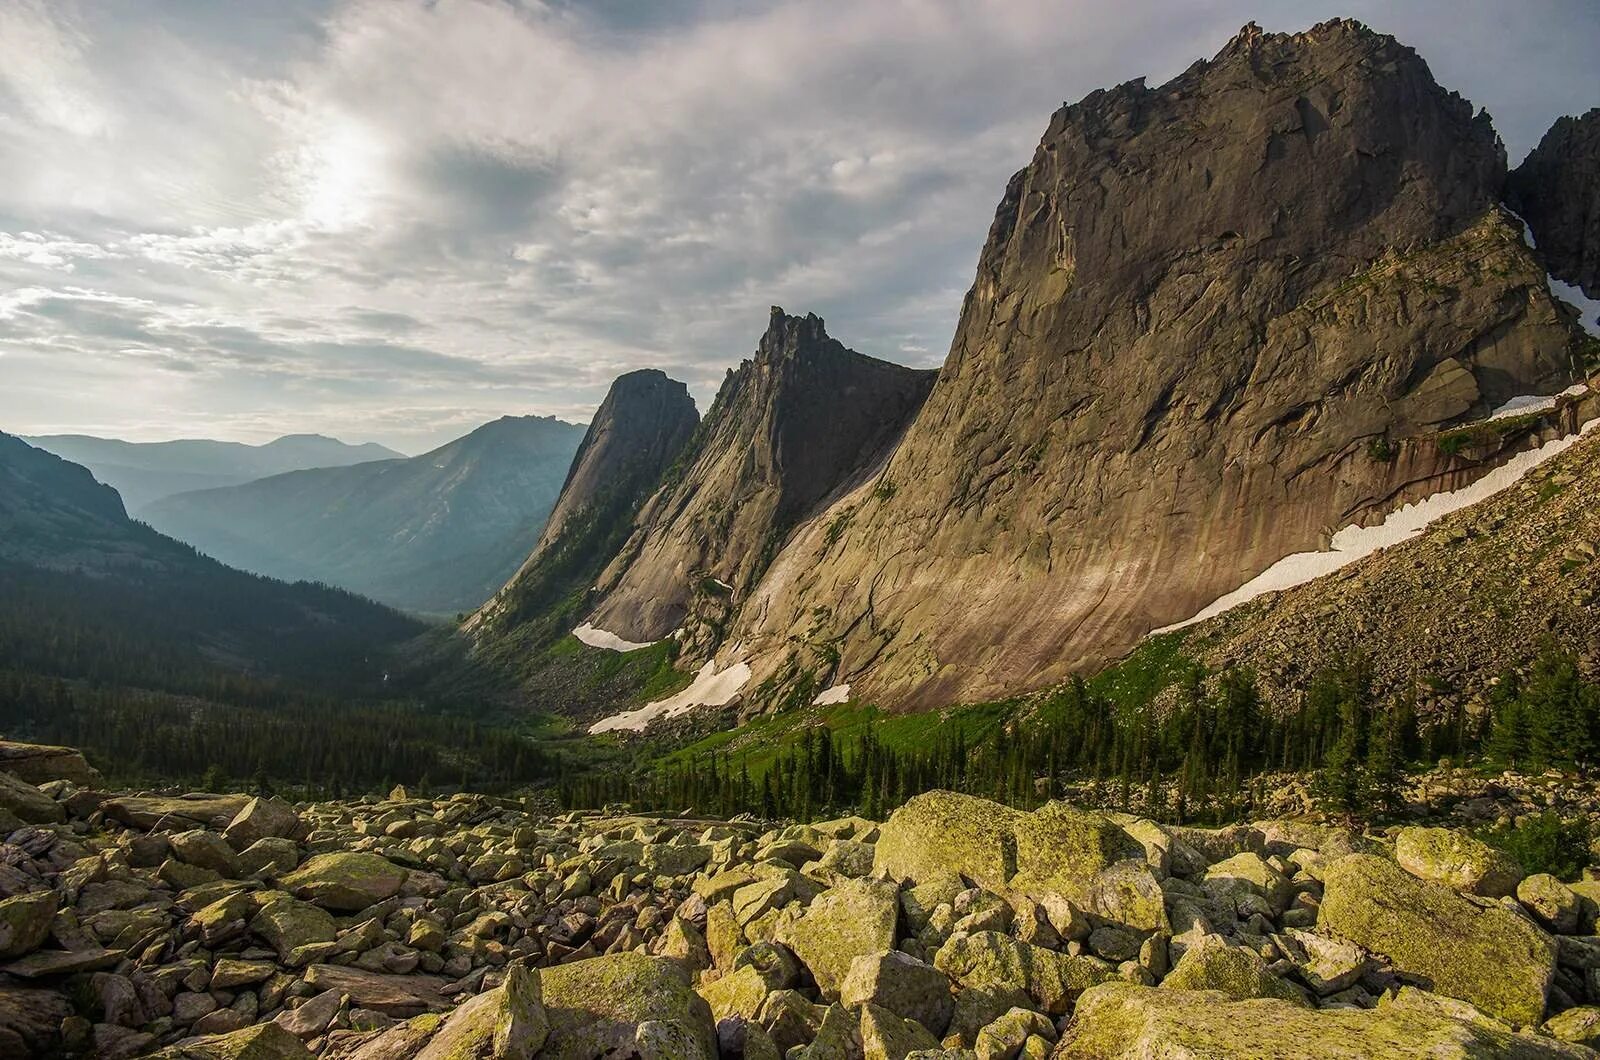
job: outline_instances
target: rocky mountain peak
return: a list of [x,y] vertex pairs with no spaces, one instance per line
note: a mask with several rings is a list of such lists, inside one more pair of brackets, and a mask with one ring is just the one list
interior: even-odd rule
[[822,319],[816,315],[794,316],[775,306],[753,357],[730,372],[673,478],[642,508],[631,539],[600,580],[606,595],[596,612],[595,623],[630,640],[655,640],[677,628],[698,602],[721,612],[765,571],[790,531],[833,496],[876,466],[929,394],[935,373],[906,368],[859,354],[827,335]]
[[1557,120],[1522,164],[1508,177],[1507,201],[1527,222],[1536,239],[1538,247],[1553,276],[1582,289],[1591,298],[1600,298],[1600,106],[1579,117],[1566,116]]
[[842,345],[827,335],[823,319],[811,312],[802,317],[788,314],[779,306],[772,306],[767,330],[758,342],[755,360],[769,361],[788,356],[799,356],[821,345],[831,344],[842,349]]
[[[1376,521],[1395,504],[1472,480],[1528,439],[1519,434],[1465,458],[1435,438],[1521,394],[1550,394],[1572,383],[1575,337],[1513,220],[1499,208],[1505,153],[1487,117],[1437,83],[1416,52],[1355,22],[1337,20],[1294,35],[1247,28],[1217,55],[1156,88],[1135,81],[1062,107],[1000,203],[938,385],[881,472],[882,484],[844,497],[801,530],[726,636],[757,657],[757,681],[786,668],[893,705],[928,706],[1005,696],[1121,655],[1148,630],[1185,618],[1287,554],[1319,547],[1343,524]],[[816,654],[793,665],[797,642]]]

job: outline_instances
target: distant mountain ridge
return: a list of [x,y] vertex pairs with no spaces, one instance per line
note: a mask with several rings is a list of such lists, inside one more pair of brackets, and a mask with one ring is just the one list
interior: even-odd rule
[[474,609],[509,579],[533,548],[563,484],[585,428],[548,417],[502,417],[421,456],[289,472],[240,485],[173,495],[135,511],[138,517],[230,565],[276,577],[324,581],[408,610],[441,614]]
[[185,439],[146,443],[76,434],[24,437],[23,441],[88,468],[100,481],[117,489],[129,510],[137,510],[159,499],[180,492],[229,486],[294,470],[340,466],[387,459],[404,458],[402,454],[375,443],[354,445],[316,434],[290,434],[260,445],[203,439]]
[[218,668],[268,675],[285,674],[322,680],[381,679],[383,649],[418,634],[422,626],[392,610],[346,592],[318,585],[293,585],[234,570],[128,517],[115,490],[96,481],[87,469],[0,432],[0,666],[65,677],[93,677],[114,672],[119,680],[154,687]]

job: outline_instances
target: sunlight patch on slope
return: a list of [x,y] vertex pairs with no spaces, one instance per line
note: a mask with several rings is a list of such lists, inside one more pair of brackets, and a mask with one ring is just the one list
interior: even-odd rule
[[649,647],[656,642],[633,642],[586,622],[573,630],[573,635],[581,642],[591,647],[625,653]]
[[1415,536],[1442,517],[1489,498],[1520,480],[1525,474],[1564,451],[1600,425],[1600,419],[1592,419],[1576,433],[1523,452],[1464,488],[1436,494],[1391,512],[1382,523],[1367,527],[1349,526],[1332,536],[1330,550],[1298,553],[1282,559],[1234,591],[1223,596],[1190,618],[1152,631],[1152,635],[1173,631],[1204,621],[1265,594],[1291,588],[1340,569],[1383,548]]
[[698,706],[722,706],[733,700],[752,676],[751,668],[745,662],[737,662],[718,673],[714,660],[705,664],[689,686],[669,698],[654,702],[632,711],[623,712],[594,723],[587,731],[591,734],[619,731],[641,732],[656,719],[676,717]]

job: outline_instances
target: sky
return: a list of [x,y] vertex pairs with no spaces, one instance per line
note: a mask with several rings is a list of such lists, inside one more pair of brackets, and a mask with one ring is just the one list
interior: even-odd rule
[[1491,112],[1515,165],[1556,117],[1600,104],[1600,4],[1593,0],[1347,0],[1343,3],[1211,0],[744,0],[0,0],[0,430],[22,434],[81,432],[144,440],[203,436],[260,443],[283,433],[318,432],[418,453],[500,415],[537,413],[586,422],[617,373],[654,366],[687,383],[703,410],[728,370],[753,351],[771,305],[823,315],[833,336],[861,352],[921,367],[940,364],[1006,178],[1027,162],[1054,109],[1095,89],[1146,75],[1154,85],[1218,50],[1247,20],[1288,32],[1340,14],[1359,18],[1417,48],[1440,81]]

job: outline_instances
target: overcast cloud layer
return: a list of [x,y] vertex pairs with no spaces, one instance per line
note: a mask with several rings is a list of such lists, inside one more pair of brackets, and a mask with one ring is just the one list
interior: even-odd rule
[[1421,0],[1325,2],[812,0],[781,2],[402,0],[102,0],[0,0],[0,429],[17,433],[80,431],[141,439],[204,436],[260,441],[290,431],[317,431],[417,452],[503,413],[543,413],[585,421],[619,371],[654,365],[689,383],[703,410],[727,369],[752,350],[772,303],[825,316],[835,336],[862,352],[925,367],[941,362],[995,204],[1061,102],[1140,75],[1161,81],[1218,49],[1247,20],[1290,31],[1339,14],[1356,16],[1418,48],[1443,83],[1490,110],[1515,162],[1557,116],[1600,104],[1600,17],[1594,0]]

